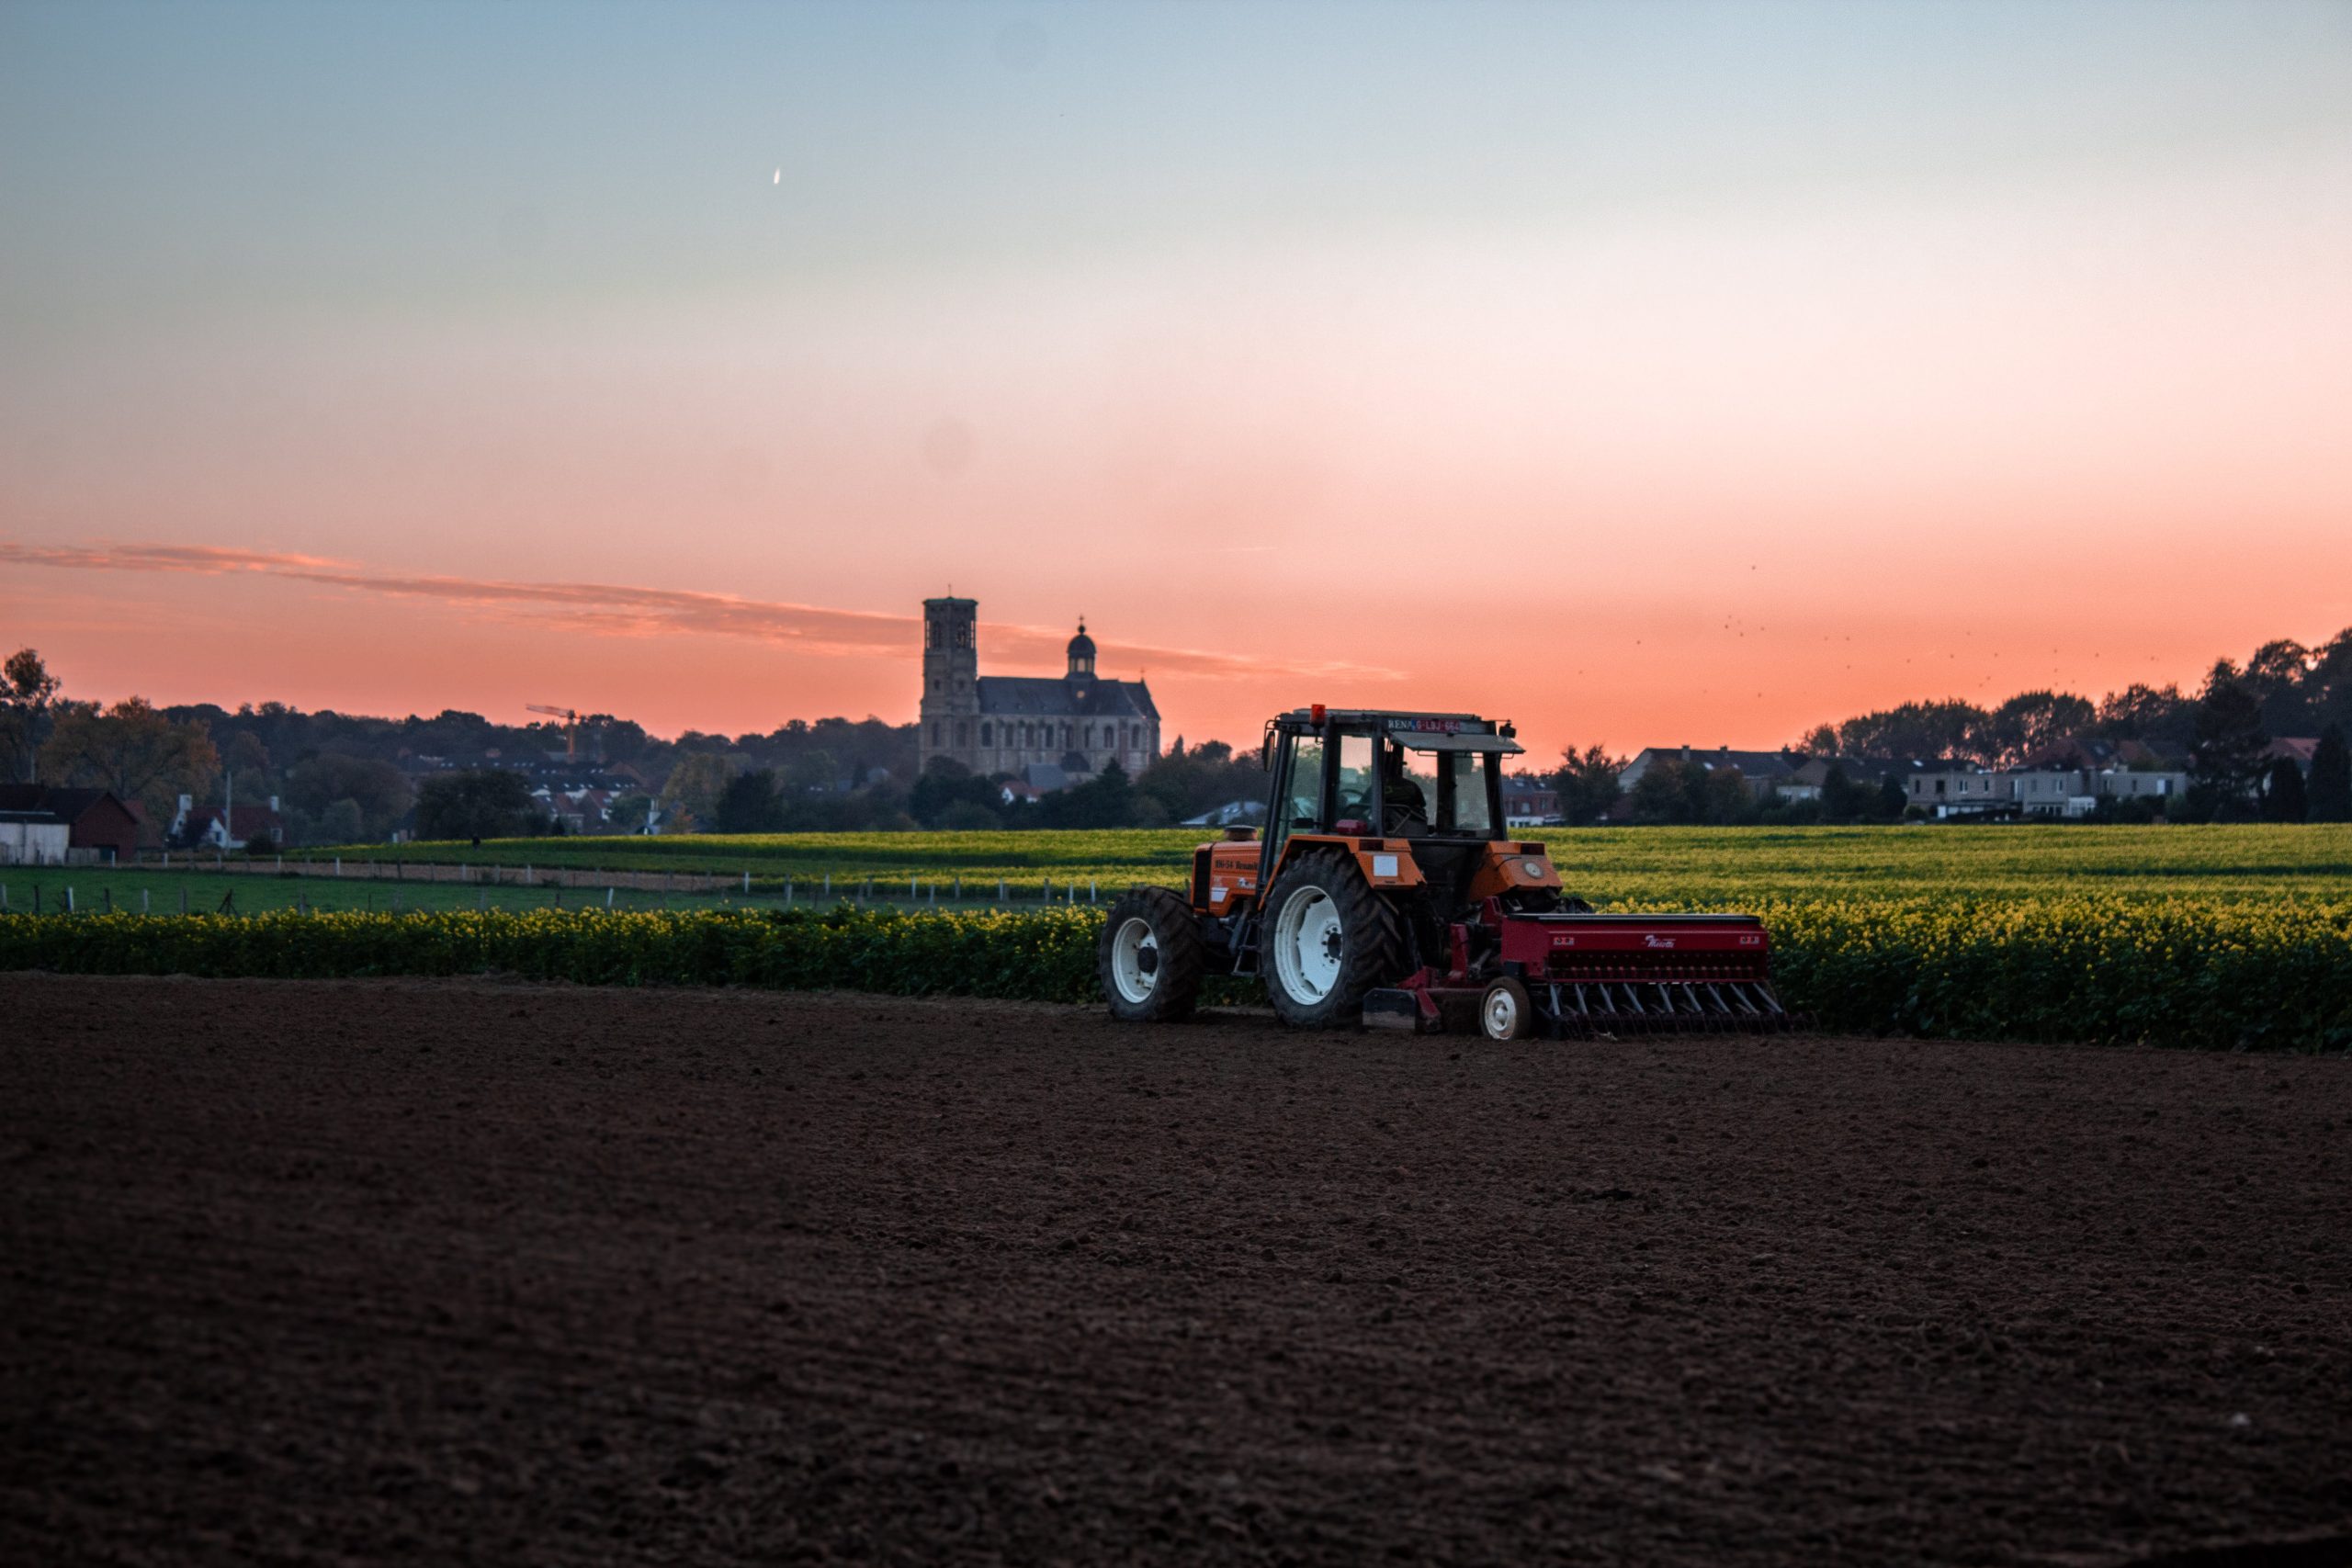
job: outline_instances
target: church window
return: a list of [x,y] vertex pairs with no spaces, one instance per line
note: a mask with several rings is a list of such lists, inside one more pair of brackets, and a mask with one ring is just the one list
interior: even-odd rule
[[967,746],[970,743],[969,725],[968,721],[959,721],[956,726],[956,745]]
[[992,728],[990,724],[983,722],[980,727],[980,744],[984,747],[992,746]]
[[936,748],[941,742],[941,723],[934,719],[930,726],[930,743]]

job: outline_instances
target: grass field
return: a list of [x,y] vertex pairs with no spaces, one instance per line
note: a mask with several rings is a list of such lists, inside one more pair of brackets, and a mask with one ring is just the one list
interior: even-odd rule
[[[2038,897],[2067,892],[2154,897],[2352,900],[2352,826],[2104,827],[2025,824],[1797,829],[1526,829],[1525,837],[1547,843],[1570,890],[1609,907],[1645,903],[1666,908],[1768,897]],[[755,891],[777,891],[788,876],[801,886],[817,879],[962,878],[973,893],[1001,879],[1034,898],[1044,883],[1098,882],[1104,890],[1139,881],[1181,882],[1201,829],[1040,832],[933,832],[558,839],[355,847],[306,852],[317,859],[341,852],[347,867],[368,860],[752,874]]]
[[[233,912],[251,914],[301,907],[326,912],[393,910],[423,911],[605,907],[605,891],[391,882],[360,877],[340,879],[156,870],[153,868],[31,867],[0,867],[0,881],[10,913],[63,912],[70,888],[76,912],[180,914],[184,894],[188,913],[215,913],[232,894]],[[616,890],[611,908],[631,910],[773,908],[780,900],[702,894],[664,893]]]

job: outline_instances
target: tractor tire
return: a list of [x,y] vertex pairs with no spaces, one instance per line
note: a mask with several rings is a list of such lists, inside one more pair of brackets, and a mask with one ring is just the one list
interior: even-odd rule
[[1521,980],[1507,976],[1495,980],[1483,993],[1479,1012],[1482,1032],[1490,1040],[1510,1041],[1527,1038],[1534,1032],[1535,1013],[1529,993]]
[[1206,953],[1190,907],[1182,897],[1163,887],[1134,888],[1114,902],[1098,942],[1098,979],[1113,1017],[1123,1021],[1171,1021],[1192,1014],[1206,968]]
[[1353,1025],[1361,1021],[1363,994],[1403,978],[1407,963],[1405,932],[1396,908],[1367,885],[1351,856],[1318,849],[1301,853],[1280,874],[1268,897],[1259,936],[1261,975],[1276,1014],[1284,1024],[1304,1029]]

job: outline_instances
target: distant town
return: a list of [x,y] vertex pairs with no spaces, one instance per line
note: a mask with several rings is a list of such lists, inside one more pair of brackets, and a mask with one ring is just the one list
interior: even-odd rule
[[[79,699],[30,648],[8,659],[0,685],[0,863],[130,859],[144,852],[238,852],[301,845],[526,836],[1256,825],[1267,793],[1253,747],[1160,738],[1160,715],[1146,683],[1099,671],[1093,638],[1080,626],[1060,679],[980,674],[973,600],[928,600],[918,719],[793,719],[766,733],[654,735],[630,718],[518,701],[523,724],[456,710],[398,719],[299,710],[278,703],[155,707],[136,697],[106,705]],[[1781,825],[2027,818],[2116,823],[2352,820],[2352,629],[2317,649],[2274,640],[2242,664],[2220,660],[2197,693],[2139,684],[2098,701],[2052,691],[2027,692],[1988,709],[1959,701],[1917,702],[1826,725],[1775,750],[1661,743],[1622,757],[1588,745],[1511,774],[1504,801],[1512,826]]]

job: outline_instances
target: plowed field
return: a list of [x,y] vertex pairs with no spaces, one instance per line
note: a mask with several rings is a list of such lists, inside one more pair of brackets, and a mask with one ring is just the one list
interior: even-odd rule
[[2234,1542],[2205,1562],[2342,1562],[2347,1545],[2278,1546],[2352,1528],[2352,1063],[2313,1059],[1821,1038],[1533,1044],[1288,1035],[1251,1015],[1158,1030],[1119,1030],[1089,1010],[1000,1004],[434,983],[99,981],[14,976],[0,977],[0,1553],[6,1562],[1409,1562],[2109,1563]]

